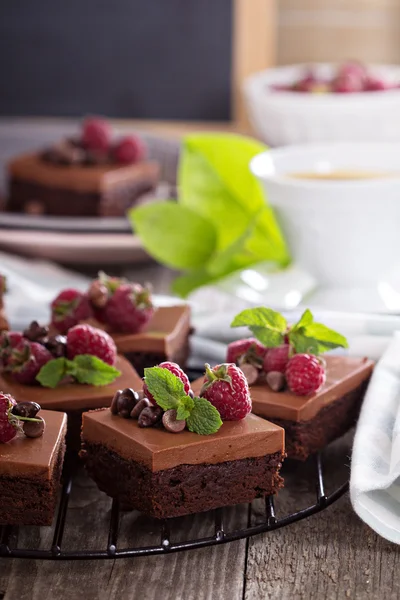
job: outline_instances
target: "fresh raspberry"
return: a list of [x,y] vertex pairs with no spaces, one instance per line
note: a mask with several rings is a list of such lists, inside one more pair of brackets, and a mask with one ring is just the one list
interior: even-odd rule
[[17,422],[18,421],[11,416],[11,412],[12,408],[17,404],[13,397],[7,394],[0,392],[0,443],[6,443],[13,439],[16,435],[18,430]]
[[310,69],[305,75],[292,86],[292,90],[300,92],[312,92],[313,88],[318,82],[315,74]]
[[383,80],[376,77],[369,76],[366,80],[364,85],[364,89],[367,91],[383,91],[389,89],[390,89],[390,85],[388,84],[384,81]]
[[51,302],[51,325],[55,327],[61,334],[66,334],[69,329],[82,321],[86,320],[93,317],[93,310],[87,295],[75,289],[69,288],[60,292],[56,298]]
[[267,351],[266,347],[262,345],[259,341],[254,338],[247,338],[245,339],[238,340],[229,344],[227,350],[227,355],[226,359],[227,363],[233,363],[246,362],[260,367]]
[[27,385],[32,385],[36,383],[36,377],[43,365],[53,359],[52,354],[42,345],[38,343],[29,341],[24,339],[12,349],[8,362],[7,368],[11,373],[13,379],[22,384]]
[[86,118],[82,127],[82,143],[87,149],[97,151],[107,152],[110,146],[111,138],[111,129],[109,124],[106,120],[98,118]]
[[365,68],[361,63],[353,62],[347,62],[339,67],[337,74],[332,83],[333,91],[337,93],[351,93],[363,91],[366,78],[366,72]]
[[269,348],[264,359],[263,370],[267,373],[273,371],[284,373],[289,360],[290,344],[286,344],[273,348]]
[[77,355],[87,354],[96,356],[105,362],[111,365],[115,365],[117,354],[117,350],[113,338],[104,331],[85,324],[75,326],[68,331],[67,336],[67,355],[69,359],[73,359]]
[[[161,368],[169,369],[168,370],[175,375],[183,382],[184,386],[184,392],[188,395],[191,390],[190,383],[188,378],[186,374],[179,366],[179,365],[173,362],[166,361],[161,363],[158,366]],[[143,387],[143,393],[153,404],[157,404],[152,395],[149,391],[144,378]]]
[[290,391],[297,395],[308,395],[318,391],[325,382],[326,376],[324,366],[316,356],[308,354],[296,354],[289,360],[285,374],[288,387]]
[[122,283],[115,291],[108,301],[102,312],[102,318],[110,327],[113,332],[132,333],[136,333],[142,330],[154,314],[154,307],[152,302],[151,293],[149,289],[138,284],[130,283]]
[[19,332],[8,331],[0,332],[0,371],[7,369],[9,358],[11,354],[12,349],[16,347],[23,339],[23,334]]
[[124,164],[133,164],[140,161],[144,159],[146,154],[146,148],[143,142],[140,138],[133,136],[128,136],[121,139],[118,143],[113,150],[113,155],[114,159],[117,163]]
[[209,365],[206,365],[206,373],[202,389],[200,395],[208,400],[219,412],[222,420],[240,420],[244,418],[251,412],[252,404],[248,384],[246,379],[240,368],[233,364],[226,363],[218,365],[211,369]]

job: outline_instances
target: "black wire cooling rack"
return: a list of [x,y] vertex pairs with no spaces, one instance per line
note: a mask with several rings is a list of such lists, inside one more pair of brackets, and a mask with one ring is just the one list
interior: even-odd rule
[[[227,543],[278,529],[311,516],[327,508],[342,496],[349,488],[348,479],[328,496],[325,491],[326,485],[323,469],[321,453],[313,457],[312,475],[315,487],[315,502],[307,507],[276,518],[274,496],[265,497],[265,509],[261,520],[258,524],[231,530],[224,528],[224,507],[214,510],[213,534],[205,537],[174,542],[171,532],[171,520],[159,520],[159,544],[130,547],[119,547],[118,542],[121,511],[117,500],[113,500],[109,520],[107,544],[102,548],[91,550],[74,549],[63,550],[63,539],[76,462],[68,460],[64,471],[63,484],[51,546],[46,549],[35,549],[11,546],[10,539],[15,530],[12,526],[0,526],[0,558],[24,558],[54,560],[74,560],[130,558],[141,556],[163,554],[200,548]],[[251,515],[252,504],[250,503],[248,509]]]

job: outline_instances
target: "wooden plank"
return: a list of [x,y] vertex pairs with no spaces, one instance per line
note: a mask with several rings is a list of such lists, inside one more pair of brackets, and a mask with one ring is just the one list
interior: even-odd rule
[[[272,533],[252,538],[249,545],[246,579],[245,600],[253,600],[261,598],[287,598],[302,600],[323,600],[354,598],[358,600],[370,599],[391,600],[400,597],[400,582],[397,577],[400,566],[400,548],[379,537],[358,519],[352,510],[347,496],[317,515]],[[310,482],[310,465],[289,471],[285,477],[290,488],[281,493],[276,504],[284,513],[313,502],[315,498],[314,486]],[[325,468],[333,485],[338,485],[343,479],[343,456],[350,454],[350,439],[348,435],[346,440],[335,444],[326,457]]]
[[232,87],[233,120],[239,128],[249,129],[245,105],[243,100],[242,85],[247,76],[258,71],[274,65],[276,61],[276,52],[277,4],[276,0],[234,0],[233,62]]

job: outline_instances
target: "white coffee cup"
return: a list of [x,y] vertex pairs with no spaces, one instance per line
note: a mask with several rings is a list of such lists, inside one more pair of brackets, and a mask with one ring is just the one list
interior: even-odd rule
[[[294,260],[316,278],[319,283],[326,286],[360,286],[377,284],[385,274],[400,263],[400,143],[331,143],[293,146],[270,150],[255,157],[250,164],[251,170],[263,184],[269,203],[273,206]],[[299,173],[329,173],[334,171],[365,172],[375,177],[352,179],[307,179],[290,176]]]

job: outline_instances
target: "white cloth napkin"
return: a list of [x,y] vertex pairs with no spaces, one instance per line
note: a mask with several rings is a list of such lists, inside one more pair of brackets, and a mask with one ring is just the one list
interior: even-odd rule
[[354,440],[350,486],[350,496],[354,510],[369,526],[382,536],[395,543],[400,543],[400,332],[396,332],[389,346],[375,368],[363,405]]

